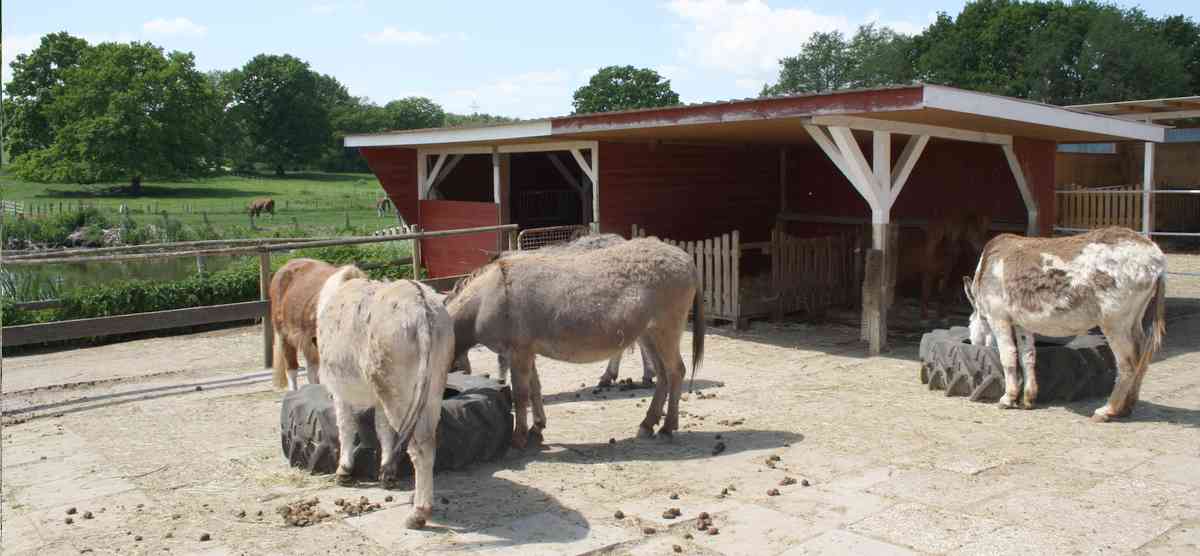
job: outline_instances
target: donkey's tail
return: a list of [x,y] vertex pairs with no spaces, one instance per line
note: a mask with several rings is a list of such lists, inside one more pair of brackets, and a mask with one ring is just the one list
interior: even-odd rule
[[[417,345],[422,359],[416,376],[415,389],[415,396],[403,418],[393,424],[399,436],[399,442],[403,444],[409,441],[428,404],[433,381],[436,375],[434,365],[434,350],[441,344],[436,337],[440,332],[435,325],[437,312],[430,304],[436,302],[427,296],[423,286],[415,281],[411,284],[417,288],[424,314],[417,332]],[[435,361],[441,361],[440,357]]]
[[704,349],[704,341],[706,322],[704,311],[703,294],[702,290],[697,288],[693,301],[693,332],[692,336],[693,340],[693,356],[692,371],[689,386],[689,391],[694,390],[694,378],[703,361]]
[[[273,371],[272,375],[274,387],[278,389],[284,389],[288,387],[288,383],[286,374],[288,361],[285,355],[284,340],[284,335],[277,327],[274,333],[273,356]],[[265,318],[271,318],[270,316]]]
[[1153,297],[1142,316],[1142,325],[1144,330],[1139,347],[1139,357],[1136,368],[1138,373],[1144,373],[1156,353],[1161,347],[1163,338],[1165,334],[1165,307],[1166,275],[1163,271],[1156,281]]

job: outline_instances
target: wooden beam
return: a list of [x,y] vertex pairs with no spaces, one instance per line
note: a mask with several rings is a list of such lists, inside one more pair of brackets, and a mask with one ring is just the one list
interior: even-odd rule
[[557,154],[553,153],[547,153],[546,155],[556,169],[568,184],[578,191],[582,195],[587,193],[584,187],[576,177],[568,170],[563,162],[559,159]]
[[423,150],[418,150],[417,159],[417,167],[418,178],[417,182],[418,190],[418,200],[423,200],[427,199],[428,192],[425,186],[428,175],[428,164],[427,153]]
[[429,191],[429,197],[433,198],[439,187],[453,170],[461,161],[465,155],[461,154],[453,154],[444,168],[438,173],[432,186]]
[[858,177],[858,173],[853,169],[851,164],[838,146],[832,141],[822,128],[816,125],[804,124],[805,128],[809,134],[828,157],[866,201],[869,206],[874,207],[876,203],[874,188],[869,187],[869,183]]
[[1178,119],[1193,118],[1200,118],[1200,109],[1194,109],[1192,110],[1180,110],[1156,112],[1131,113],[1115,114],[1113,116],[1121,119],[1148,122],[1152,121]]
[[788,210],[787,201],[787,180],[786,176],[787,160],[787,148],[781,147],[779,151],[779,174],[780,196],[780,212],[785,212]]
[[263,300],[237,303],[115,316],[73,320],[48,323],[3,327],[4,346],[16,346],[94,337],[98,337],[217,323],[249,320],[261,318],[269,322],[269,303]]
[[1153,194],[1155,175],[1155,143],[1151,142],[1144,142],[1143,184],[1142,219],[1142,232],[1146,237],[1150,238],[1154,230],[1153,215]]
[[1038,215],[1039,213],[1036,199],[1029,189],[1027,181],[1014,149],[1011,145],[1001,145],[1009,166],[1027,209],[1027,215],[1028,221],[1027,226],[1026,235],[1032,237],[1038,235]]
[[[582,155],[581,149],[572,149],[570,152],[585,175],[594,183],[596,178],[594,169],[593,168]],[[595,153],[593,150],[593,164],[595,160]]]
[[926,135],[954,140],[981,143],[1004,145],[1012,145],[1012,136],[931,125],[853,116],[815,116],[811,119],[815,124],[873,131],[884,131],[909,135]]
[[890,208],[898,197],[906,184],[911,173],[929,140],[930,135],[917,135],[909,138],[896,164],[892,169],[892,173],[890,178],[891,188]]
[[263,338],[264,368],[269,368],[273,366],[274,333],[272,320],[270,316],[269,288],[271,280],[271,252],[264,250],[259,253],[260,279],[260,302],[268,303],[262,321]]
[[591,202],[593,222],[592,223],[592,233],[598,233],[600,229],[600,211],[599,207],[600,175],[600,149],[599,144],[597,141],[591,149],[592,159],[592,167],[591,186],[592,198]]
[[892,172],[891,149],[891,133],[884,131],[872,131],[872,165],[874,184],[879,194],[880,203],[889,210],[894,201],[891,176]]
[[846,162],[846,166],[857,180],[861,188],[869,194],[868,203],[877,215],[884,208],[884,200],[880,195],[876,186],[872,170],[850,129],[846,127],[830,126],[829,131]]
[[432,188],[441,170],[444,165],[448,155],[446,154],[438,154],[433,169],[430,171],[423,184],[427,195]]
[[551,142],[528,143],[499,145],[498,150],[502,153],[529,153],[559,151],[568,151],[578,149],[594,149],[596,141],[556,141]]

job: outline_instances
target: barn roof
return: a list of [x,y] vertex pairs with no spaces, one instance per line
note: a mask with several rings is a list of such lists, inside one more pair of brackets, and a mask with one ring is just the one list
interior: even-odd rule
[[1154,122],[1166,122],[1184,119],[1191,119],[1200,118],[1200,96],[1165,98],[1089,104],[1071,106],[1070,108],[1106,115],[1128,120]]
[[447,145],[496,145],[568,140],[648,140],[787,144],[813,141],[801,126],[805,123],[825,123],[867,118],[875,125],[891,126],[896,133],[936,129],[946,131],[942,135],[1020,136],[1063,142],[1090,142],[1128,140],[1163,142],[1166,127],[1077,109],[1068,108],[943,86],[917,83],[911,85],[734,100],[615,112],[571,115],[484,126],[394,131],[346,136],[345,147],[427,147]]

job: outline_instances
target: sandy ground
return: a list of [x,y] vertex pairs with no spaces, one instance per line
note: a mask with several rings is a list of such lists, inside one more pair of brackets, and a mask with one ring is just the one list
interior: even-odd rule
[[[245,328],[4,359],[4,410],[18,412],[3,429],[3,554],[121,553],[126,554],[409,553],[465,550],[486,554],[674,554],[674,547],[691,554],[1195,554],[1200,552],[1200,320],[1200,278],[1172,280],[1167,346],[1151,370],[1134,416],[1119,423],[1095,424],[1086,419],[1101,399],[1011,412],[930,391],[919,383],[915,336],[899,326],[889,353],[868,359],[853,327],[836,324],[756,324],[747,332],[710,328],[706,362],[695,383],[698,391],[683,402],[682,432],[673,445],[634,439],[650,390],[592,393],[603,364],[577,366],[539,360],[549,420],[545,447],[465,471],[437,474],[435,520],[426,532],[403,530],[409,490],[386,491],[370,483],[347,489],[287,467],[279,445],[279,394],[263,381],[260,330]],[[334,518],[307,528],[287,527],[274,511],[278,505],[314,495]],[[351,518],[334,512],[334,498],[353,496],[382,503],[382,510]],[[471,355],[477,373],[495,370],[495,356],[480,349]],[[1172,270],[1200,271],[1199,256],[1172,259]],[[717,536],[695,529],[700,511],[712,514]],[[641,376],[636,350],[625,358],[623,376]],[[661,517],[671,506],[682,510],[678,519]],[[780,485],[785,476],[810,484]]]

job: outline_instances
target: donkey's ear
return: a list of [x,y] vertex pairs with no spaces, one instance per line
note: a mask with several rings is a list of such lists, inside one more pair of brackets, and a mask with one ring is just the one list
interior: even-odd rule
[[975,305],[975,299],[973,289],[973,283],[972,277],[968,276],[963,276],[963,281],[964,291],[969,302],[973,308]]

